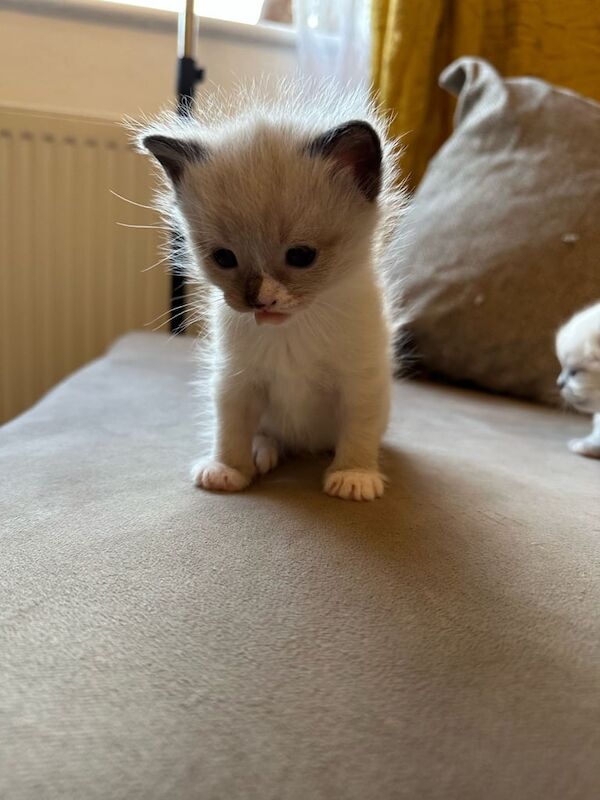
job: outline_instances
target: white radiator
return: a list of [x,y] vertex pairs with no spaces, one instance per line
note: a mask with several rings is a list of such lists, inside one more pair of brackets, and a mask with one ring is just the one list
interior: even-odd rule
[[29,406],[62,377],[96,356],[125,331],[144,328],[150,330],[167,321],[169,302],[169,282],[165,263],[146,269],[163,257],[158,250],[164,231],[152,228],[131,228],[124,225],[161,226],[157,213],[130,204],[113,195],[110,190],[139,204],[150,204],[152,180],[148,162],[129,147],[127,133],[116,122],[51,113],[0,107],[0,424]]

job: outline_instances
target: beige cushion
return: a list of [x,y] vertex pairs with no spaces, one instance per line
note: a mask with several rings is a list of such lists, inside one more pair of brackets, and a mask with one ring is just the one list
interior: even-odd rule
[[328,498],[319,490],[325,460],[290,462],[249,491],[232,497],[205,493],[190,485],[187,466],[198,453],[189,341],[150,334],[127,337],[106,357],[59,386],[34,409],[0,431],[0,797],[15,800],[597,800],[600,777],[600,544],[598,493],[600,463],[568,454],[565,441],[587,431],[588,421],[547,409],[449,388],[413,383],[395,385],[393,415],[383,459],[392,484],[382,501],[361,505]]
[[488,63],[474,58],[463,58],[449,66],[441,77],[441,85],[458,96],[454,133],[433,159],[415,197],[404,228],[409,240],[400,257],[399,273],[403,278],[409,337],[416,356],[429,371],[457,381],[468,381],[487,389],[548,402],[558,401],[555,385],[558,366],[554,355],[553,338],[557,328],[575,311],[600,297],[600,105],[532,78],[502,80]]

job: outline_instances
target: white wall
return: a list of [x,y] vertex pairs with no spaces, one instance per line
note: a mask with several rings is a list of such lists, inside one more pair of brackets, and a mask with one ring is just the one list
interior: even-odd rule
[[[100,3],[93,0],[0,0],[0,103],[121,118],[124,114],[152,113],[173,98],[177,51],[176,14]],[[264,73],[289,74],[295,69],[296,61],[292,32],[203,20],[197,49],[199,63],[206,68],[207,82],[200,91],[210,91],[210,83],[229,88],[239,77],[257,77]]]

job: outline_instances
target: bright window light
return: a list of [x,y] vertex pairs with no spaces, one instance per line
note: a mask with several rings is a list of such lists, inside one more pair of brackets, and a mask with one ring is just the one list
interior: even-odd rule
[[[198,15],[213,18],[249,24],[256,24],[259,20],[263,0],[195,0],[195,10]],[[111,2],[126,5],[132,5],[162,10],[179,11],[184,8],[184,0],[103,0],[107,2]]]

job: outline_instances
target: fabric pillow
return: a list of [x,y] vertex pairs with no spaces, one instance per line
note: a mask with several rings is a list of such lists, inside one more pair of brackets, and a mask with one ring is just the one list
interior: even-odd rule
[[407,242],[399,256],[406,324],[404,329],[419,361],[431,373],[492,390],[551,403],[559,401],[555,383],[558,368],[553,343],[555,331],[573,312],[600,298],[600,104],[533,78],[502,79],[487,62],[473,58],[461,58],[441,73],[440,85],[458,96],[454,133],[431,162],[404,220]]

